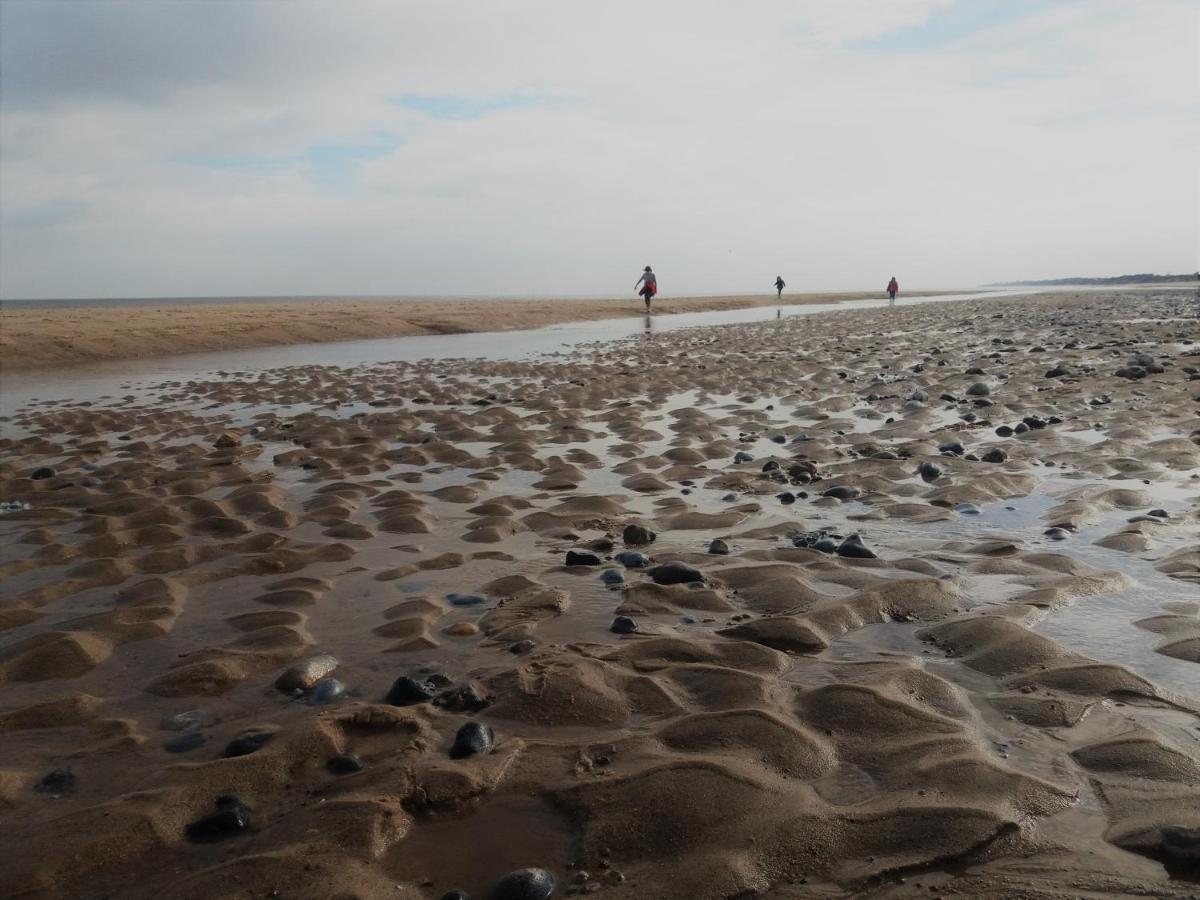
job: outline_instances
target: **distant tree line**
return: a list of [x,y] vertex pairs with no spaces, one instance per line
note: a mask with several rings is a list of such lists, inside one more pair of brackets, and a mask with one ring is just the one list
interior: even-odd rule
[[1164,275],[1148,273],[1134,274],[1109,277],[1070,277],[1054,279],[1001,282],[994,283],[988,286],[1022,286],[1026,285],[1045,286],[1102,285],[1191,282],[1200,280],[1200,272],[1188,274]]

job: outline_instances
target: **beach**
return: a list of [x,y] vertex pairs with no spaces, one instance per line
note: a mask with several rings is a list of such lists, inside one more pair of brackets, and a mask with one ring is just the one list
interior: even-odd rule
[[[289,365],[206,364],[134,377],[133,361],[162,354],[482,331],[502,347],[510,330],[640,315],[639,300],[350,302],[0,311],[2,367],[59,372],[7,404],[0,441],[0,816],[11,846],[0,858],[2,897],[332,898],[541,898],[592,894],[611,899],[1195,897],[1200,876],[1200,327],[1192,289],[1149,288],[845,308],[757,321],[642,332],[525,354],[386,354]],[[655,316],[775,305],[774,296],[661,299]],[[70,382],[70,365],[128,360],[130,375],[86,396]],[[785,295],[784,304],[878,299],[878,294]]]
[[[646,310],[638,297],[623,299],[586,299],[330,300],[278,302],[165,303],[153,306],[112,304],[0,309],[0,371],[124,359],[136,359],[183,353],[406,336],[486,332],[540,327],[556,323],[601,320],[641,314]],[[658,298],[653,305],[656,315],[813,304],[827,304],[880,298],[882,292],[843,292],[815,294],[787,294],[779,301],[767,295]],[[919,292],[924,296],[935,296],[940,292]]]

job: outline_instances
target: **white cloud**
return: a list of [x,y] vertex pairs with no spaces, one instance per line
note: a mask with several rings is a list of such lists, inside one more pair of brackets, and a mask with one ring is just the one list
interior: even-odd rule
[[[201,294],[623,292],[644,263],[654,263],[667,293],[764,289],[780,272],[796,290],[873,286],[895,272],[907,286],[956,286],[1003,278],[1195,268],[1198,252],[1197,8],[1185,0],[1029,2],[1026,15],[905,52],[888,51],[888,36],[956,12],[954,0],[857,0],[571,4],[543,2],[286,3],[5,3],[0,103],[0,295],[6,297]],[[463,98],[475,117],[441,119],[394,101],[404,95]],[[340,147],[353,178],[321,176]],[[352,147],[379,146],[381,133],[401,141],[389,154],[354,153]]]

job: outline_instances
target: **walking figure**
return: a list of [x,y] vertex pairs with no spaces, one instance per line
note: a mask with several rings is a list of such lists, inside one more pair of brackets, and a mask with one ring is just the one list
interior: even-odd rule
[[887,286],[886,290],[889,296],[889,305],[894,305],[896,297],[899,291],[899,286],[895,276],[892,276]]
[[777,291],[777,299],[781,299],[782,290],[786,285],[784,281],[781,276],[777,276],[774,285]]
[[644,298],[647,312],[651,311],[651,301],[657,292],[656,277],[651,267],[647,265],[638,281],[635,285],[635,291]]

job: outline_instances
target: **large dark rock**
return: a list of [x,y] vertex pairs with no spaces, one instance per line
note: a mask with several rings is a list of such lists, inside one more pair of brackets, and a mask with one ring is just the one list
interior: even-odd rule
[[263,731],[245,733],[236,737],[225,747],[224,755],[227,759],[251,754],[257,751],[275,737],[275,733]]
[[385,696],[385,702],[395,706],[408,706],[430,701],[437,693],[437,686],[427,680],[419,680],[410,676],[402,676],[397,678]]
[[187,838],[194,842],[203,842],[219,840],[245,832],[250,828],[250,818],[249,809],[235,796],[223,796],[218,798],[215,803],[217,811],[189,824],[186,829]]
[[635,524],[629,524],[623,529],[622,536],[623,542],[628,546],[642,546],[651,543],[656,540],[656,533],[641,525]]
[[685,584],[695,582],[704,582],[704,575],[697,570],[678,562],[667,562],[648,570],[655,583],[662,585]]
[[477,722],[468,722],[461,727],[455,735],[455,739],[449,754],[451,758],[458,759],[484,753],[490,753],[495,747],[495,734],[491,727],[483,723]]
[[602,564],[602,560],[596,555],[589,552],[579,552],[572,550],[566,552],[565,565],[570,566],[594,566]]
[[877,558],[876,554],[864,545],[859,535],[855,534],[847,537],[837,547],[835,551],[837,555],[848,558],[871,559]]
[[548,900],[553,894],[556,884],[555,877],[546,870],[538,868],[528,868],[512,872],[502,877],[493,888],[490,900]]

